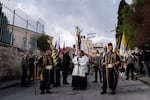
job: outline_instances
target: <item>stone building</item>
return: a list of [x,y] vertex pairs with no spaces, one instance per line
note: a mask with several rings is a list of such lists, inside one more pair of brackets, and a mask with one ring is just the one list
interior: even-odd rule
[[81,50],[84,50],[86,54],[88,54],[90,56],[94,56],[93,53],[94,55],[97,49],[100,53],[101,52],[103,51],[103,43],[97,43],[93,44],[92,41],[92,40],[87,39],[83,39],[81,43],[81,48],[80,46]]
[[[13,31],[12,36],[13,34],[13,47],[24,50],[35,50],[37,47],[37,42],[36,44],[37,36],[38,36],[42,34],[45,34],[43,33],[38,33],[34,31],[23,28],[16,26],[9,25],[9,31],[12,31],[12,27],[13,27]],[[53,41],[53,37],[51,36],[48,37],[51,38]]]
[[81,45],[85,46],[80,48],[83,48],[86,54],[92,55],[92,51],[93,49],[92,44],[92,40],[88,40],[85,39],[83,40],[82,41],[83,44],[81,44]]
[[[93,44],[92,41],[93,40],[88,40],[84,39],[86,40],[82,40],[83,44],[84,47],[83,47],[86,54],[89,54],[90,56],[94,56],[93,53],[94,55],[97,49],[100,53],[101,52],[103,51],[103,43],[97,43]],[[80,44],[82,45],[82,43]],[[80,47],[82,48],[82,46]]]
[[103,50],[103,43],[97,43],[93,44],[93,50],[98,50],[100,52],[104,51]]

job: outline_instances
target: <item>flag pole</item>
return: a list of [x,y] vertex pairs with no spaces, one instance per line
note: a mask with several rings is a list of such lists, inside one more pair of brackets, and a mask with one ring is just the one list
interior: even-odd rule
[[[80,48],[81,44],[81,39],[80,34],[82,31],[77,25],[75,29],[76,29],[76,31],[77,41],[76,39],[77,42],[76,43],[77,47],[76,48],[78,53],[78,50],[82,49]],[[79,72],[79,62],[77,57],[78,65],[78,74]]]

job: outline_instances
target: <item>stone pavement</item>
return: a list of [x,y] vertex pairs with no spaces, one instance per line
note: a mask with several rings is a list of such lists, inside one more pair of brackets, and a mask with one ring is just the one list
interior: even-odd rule
[[[40,93],[39,84],[37,84],[36,95],[34,94],[35,92],[34,86],[33,85],[29,85],[29,87],[20,87],[20,85],[5,89],[1,90],[0,91],[0,100],[149,100],[150,96],[150,89],[148,85],[146,85],[140,81],[139,80],[135,80],[133,81],[129,79],[129,80],[124,83],[124,82],[119,79],[117,88],[116,92],[117,94],[112,96],[111,93],[110,95],[111,89],[107,94],[101,95],[100,93],[102,84],[97,83],[93,83],[94,75],[91,75],[88,80],[88,86],[86,91],[82,90],[72,90],[71,84],[71,80],[72,78],[70,74],[68,78],[69,85],[63,85],[62,83],[61,87],[55,87],[50,90],[54,93],[50,94],[48,94],[42,95]],[[123,80],[125,80],[125,78],[126,77],[122,76]]]
[[[8,88],[15,86],[20,85],[20,80],[12,80],[5,82],[1,82],[0,85],[0,90]],[[145,84],[150,86],[150,77],[144,76],[140,76],[139,75],[138,80],[144,83]]]

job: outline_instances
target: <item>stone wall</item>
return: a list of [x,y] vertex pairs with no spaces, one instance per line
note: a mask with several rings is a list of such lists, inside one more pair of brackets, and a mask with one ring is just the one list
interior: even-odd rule
[[7,81],[17,79],[21,77],[21,72],[22,74],[21,69],[21,54],[19,54],[17,49],[9,47],[6,47],[0,46],[0,82],[5,81]]
[[[22,28],[23,27],[13,26],[13,35],[14,37],[13,46],[20,49],[23,49],[25,48],[22,48],[23,40],[23,38],[25,38],[27,42],[26,47],[27,50],[32,49],[30,48],[34,46],[32,45],[31,44],[32,41],[31,40],[34,36],[38,36],[42,34],[40,33],[38,33],[34,31]],[[9,31],[12,32],[12,25],[9,25]],[[51,36],[48,37],[51,38],[53,41],[53,37]]]

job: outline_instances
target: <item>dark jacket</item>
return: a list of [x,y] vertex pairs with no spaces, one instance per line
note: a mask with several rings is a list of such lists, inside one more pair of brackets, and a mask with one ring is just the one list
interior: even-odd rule
[[63,66],[64,68],[68,68],[70,65],[71,58],[70,57],[68,53],[67,53],[63,55]]
[[144,49],[142,56],[143,61],[147,61],[150,62],[150,51],[148,52],[145,50]]

